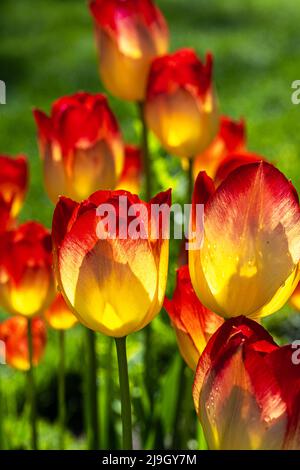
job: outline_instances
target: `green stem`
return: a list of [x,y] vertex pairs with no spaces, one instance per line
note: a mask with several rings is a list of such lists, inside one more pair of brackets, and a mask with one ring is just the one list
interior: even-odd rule
[[141,147],[143,158],[143,165],[145,176],[145,184],[146,200],[149,201],[152,195],[151,174],[151,165],[149,148],[148,137],[148,131],[145,120],[144,111],[144,103],[140,102],[142,103],[138,103],[139,116],[140,118],[142,128],[141,139]]
[[58,381],[58,395],[59,417],[60,439],[59,445],[60,450],[64,450],[65,421],[66,417],[65,396],[65,333],[62,329],[59,333],[59,358]]
[[28,340],[29,362],[29,369],[27,373],[28,381],[28,389],[30,409],[31,434],[31,446],[33,450],[38,450],[37,426],[36,403],[36,398],[34,377],[33,364],[33,348],[32,325],[32,320],[30,317],[28,320]]
[[[3,423],[4,410],[3,401],[2,382],[1,380],[0,382],[0,450],[4,450],[5,449],[4,442]],[[2,364],[1,357],[1,344],[0,346],[0,368]]]
[[123,450],[132,450],[132,430],[131,407],[130,393],[129,386],[128,369],[126,349],[126,336],[121,338],[115,338],[117,352],[119,373],[119,377],[121,400],[122,427],[123,435]]
[[112,373],[113,369],[112,365],[113,361],[113,338],[109,337],[105,337],[107,347],[105,357],[105,367],[102,373],[103,383],[101,380],[102,387],[101,385],[100,406],[100,437],[101,449],[109,450],[111,445],[112,433],[112,401],[113,379]]
[[189,158],[187,161],[188,167],[187,173],[188,177],[188,194],[187,192],[188,203],[191,203],[192,201],[193,190],[194,186],[193,169],[193,160]]
[[178,385],[175,409],[174,422],[173,428],[172,447],[175,450],[180,448],[181,444],[181,432],[180,425],[182,413],[182,406],[184,393],[186,385],[186,379],[185,372],[186,366],[183,360],[180,357],[180,367],[178,377]]
[[153,363],[151,351],[152,351],[151,345],[152,343],[152,335],[153,331],[150,323],[145,327],[144,332],[145,337],[144,344],[145,344],[144,349],[144,377],[146,389],[151,408],[152,409],[154,399],[153,394]]
[[98,450],[99,444],[98,400],[97,389],[97,369],[96,346],[96,334],[91,330],[87,329],[87,355],[88,359],[87,374],[87,388],[86,392],[88,420],[88,432],[89,450]]

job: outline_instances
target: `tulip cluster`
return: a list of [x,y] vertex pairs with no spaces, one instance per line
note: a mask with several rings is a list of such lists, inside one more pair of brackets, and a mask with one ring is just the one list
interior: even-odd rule
[[[209,52],[203,62],[191,48],[168,53],[169,34],[166,19],[151,0],[92,0],[89,5],[94,22],[101,77],[104,85],[115,97],[139,103],[143,135],[141,147],[124,143],[119,125],[105,95],[80,92],[60,98],[53,103],[49,117],[41,110],[34,109],[46,193],[55,206],[51,232],[37,222],[29,221],[19,225],[17,219],[26,194],[28,173],[25,157],[0,156],[0,304],[11,317],[0,323],[0,340],[4,342],[7,363],[17,369],[28,371],[31,409],[32,447],[37,448],[33,369],[40,361],[46,345],[46,324],[58,332],[60,340],[59,369],[59,401],[60,447],[64,448],[65,404],[65,353],[64,332],[79,323],[85,327],[89,340],[87,352],[89,356],[87,406],[94,439],[90,447],[98,448],[98,425],[95,332],[115,338],[118,359],[121,405],[123,448],[132,449],[131,407],[125,337],[148,327],[164,306],[170,318],[184,363],[195,373],[192,399],[210,449],[300,449],[300,374],[292,345],[278,346],[260,323],[261,318],[278,311],[288,300],[296,310],[300,311],[300,207],[296,189],[279,170],[262,156],[248,150],[244,120],[236,121],[220,115],[213,75],[213,57]],[[181,158],[182,167],[188,169],[189,187],[187,202],[192,202],[188,241],[188,263],[178,269],[176,287],[171,300],[166,297],[170,238],[169,224],[164,224],[162,213],[152,212],[153,207],[163,207],[170,221],[171,190],[165,190],[151,198],[151,160],[148,145],[148,130],[152,131],[167,152]],[[155,382],[146,355],[145,368],[151,382]],[[146,354],[153,352],[149,334],[145,341]],[[151,408],[157,396],[146,387]],[[144,201],[137,195],[144,186],[149,200]]]

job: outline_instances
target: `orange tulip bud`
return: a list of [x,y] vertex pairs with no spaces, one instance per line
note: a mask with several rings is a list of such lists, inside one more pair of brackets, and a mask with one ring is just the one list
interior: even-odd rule
[[212,80],[212,56],[208,53],[205,64],[201,63],[193,50],[184,49],[172,54],[155,59],[152,64],[149,77],[145,112],[148,126],[156,135],[164,148],[178,157],[192,158],[207,147],[215,136],[218,128],[218,110]]
[[134,194],[138,194],[140,190],[141,185],[142,169],[142,157],[140,148],[132,145],[125,145],[125,154],[124,165],[122,173],[118,184],[116,189],[121,189],[125,190]]
[[[28,323],[27,319],[21,316],[14,316],[0,323],[0,341],[4,341],[4,358],[7,364],[14,368],[24,371],[29,370],[30,365],[29,361],[28,340]],[[37,366],[43,356],[47,340],[46,329],[44,321],[39,317],[35,317],[32,321],[33,360],[33,364]]]
[[[161,219],[152,217],[151,206],[164,204],[169,212],[170,200],[170,191],[158,195],[147,204],[127,191],[98,191],[80,204],[64,197],[60,198],[55,210],[53,220],[53,238],[55,254],[55,265],[60,289],[67,303],[78,317],[79,321],[89,328],[103,333],[109,336],[121,337],[142,329],[159,313],[163,302],[167,277],[169,241],[164,234],[164,228],[160,223]],[[107,219],[108,210],[113,210],[115,218],[115,231]],[[138,237],[131,236],[131,229],[136,226],[136,218],[132,215],[138,211]],[[153,237],[148,228],[153,225],[158,237]],[[124,203],[126,207],[125,211],[119,207]]]
[[47,322],[51,328],[58,330],[67,330],[73,327],[77,323],[77,319],[67,305],[62,295],[59,292],[56,297],[48,309],[45,311],[44,316]]
[[[192,231],[191,242],[194,249],[189,250],[189,268],[193,286],[201,302],[208,308],[225,318],[238,316],[242,314],[255,319],[272,313],[280,309],[288,299],[298,283],[300,275],[298,266],[300,255],[300,210],[298,197],[295,189],[280,171],[268,163],[262,162],[241,166],[231,173],[215,192],[212,180],[204,173],[199,173],[194,190],[192,212]],[[204,204],[204,227],[196,214],[196,209],[200,204]]]
[[42,312],[50,303],[54,295],[54,279],[52,269],[52,250],[50,233],[41,225],[35,222],[27,222],[16,229],[7,232],[1,235],[0,246],[0,303],[9,313],[22,315],[26,317],[31,317]]
[[114,95],[122,99],[132,101],[143,101],[145,97],[146,87],[150,65],[153,58],[166,53],[168,49],[169,38],[167,24],[159,9],[153,4],[152,0],[91,0],[90,8],[95,24],[96,40],[99,52],[100,74],[106,88]]
[[196,370],[199,358],[203,351],[210,337],[218,328],[222,324],[224,320],[203,306],[197,297],[192,286],[188,269],[188,266],[182,266],[177,272],[177,281],[176,286],[172,300],[165,298],[164,307],[169,315],[176,333],[177,340],[180,352],[186,363],[191,369]]
[[225,116],[221,116],[219,132],[211,143],[208,148],[207,148],[195,158],[193,166],[193,172],[195,180],[200,171],[205,171],[207,175],[214,179],[218,168],[224,159],[230,154],[241,152],[245,151],[246,145],[246,137],[245,124],[244,120],[235,121],[230,118]]
[[0,198],[10,207],[11,217],[15,218],[19,213],[23,203],[27,188],[28,178],[28,170],[26,156],[20,155],[14,158],[4,155],[0,155]]
[[51,117],[38,110],[33,111],[38,128],[40,151],[43,161],[44,178],[46,190],[53,203],[57,202],[59,195],[66,195],[79,202],[97,189],[114,189],[120,176],[123,166],[123,146],[117,122],[109,107],[105,96],[100,94],[93,95],[83,92],[61,98],[52,105]]
[[299,282],[296,288],[291,296],[289,301],[291,306],[298,311],[300,311],[300,284]]
[[293,363],[294,349],[290,346],[278,347],[264,328],[257,323],[244,317],[238,317],[225,322],[210,339],[199,361],[194,382],[193,395],[196,410],[201,423],[210,449],[233,450],[275,450],[300,448],[300,381],[299,366]]

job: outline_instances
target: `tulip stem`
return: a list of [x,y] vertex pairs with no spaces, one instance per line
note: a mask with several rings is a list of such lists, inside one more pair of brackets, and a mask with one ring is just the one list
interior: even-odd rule
[[64,330],[59,330],[59,358],[58,381],[58,395],[59,417],[60,439],[59,446],[60,450],[64,450],[64,445],[65,423],[66,414],[65,401],[65,334]]
[[122,429],[123,446],[123,450],[132,450],[133,445],[132,442],[132,429],[131,406],[130,393],[129,386],[128,369],[126,347],[126,336],[121,338],[115,338],[116,344],[118,363],[119,373],[119,377],[121,400]]
[[187,163],[188,167],[187,171],[188,177],[188,203],[190,203],[192,202],[193,190],[194,185],[193,172],[193,160],[189,158],[188,160],[187,158]]
[[151,179],[151,165],[149,148],[148,135],[148,131],[145,119],[144,110],[144,105],[143,101],[138,103],[139,115],[142,129],[141,136],[141,147],[143,158],[143,165],[145,176],[145,185],[146,197],[147,203],[151,198],[152,194]]
[[[5,448],[4,444],[3,423],[4,410],[3,401],[3,400],[2,381],[0,379],[0,450],[4,450]],[[2,364],[1,359],[1,355],[2,353],[0,349],[0,365]],[[0,344],[0,348],[1,350],[1,346]]]
[[33,347],[32,324],[32,320],[30,317],[28,320],[28,341],[29,363],[29,369],[27,373],[28,381],[28,392],[30,408],[31,435],[31,446],[33,450],[38,450],[37,427],[36,404],[36,395],[34,378],[33,361]]
[[178,377],[178,385],[176,401],[175,406],[175,412],[173,430],[172,445],[172,449],[176,449],[180,448],[180,439],[181,435],[180,424],[182,413],[182,398],[183,398],[186,385],[186,378],[185,374],[186,366],[184,362],[180,356],[180,363]]
[[86,397],[88,429],[88,434],[89,450],[98,450],[99,444],[99,417],[98,404],[97,381],[97,367],[96,344],[96,335],[94,331],[87,329],[87,356],[88,360],[87,369],[87,384]]

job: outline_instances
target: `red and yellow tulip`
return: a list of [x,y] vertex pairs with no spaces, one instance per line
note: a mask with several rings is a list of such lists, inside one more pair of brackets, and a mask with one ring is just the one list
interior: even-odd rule
[[[160,221],[150,215],[151,204],[165,204],[169,209],[170,203],[170,191],[159,194],[148,203],[144,203],[136,196],[124,191],[98,191],[80,204],[64,197],[60,198],[55,210],[53,220],[53,236],[57,277],[61,291],[66,301],[81,323],[93,330],[101,332],[109,336],[121,337],[141,329],[149,323],[160,311],[164,298],[168,266],[169,240],[164,236]],[[133,217],[126,218],[119,205],[121,196],[126,203],[129,212],[137,203],[140,211],[139,225],[141,232],[141,238],[133,239],[127,234]],[[109,224],[97,210],[98,207],[114,208],[117,217],[116,232],[111,236]],[[157,238],[153,238],[148,228],[154,224],[159,234]],[[99,224],[102,232],[99,236]]]
[[196,370],[199,358],[203,351],[209,339],[212,335],[224,321],[223,319],[203,306],[197,297],[192,286],[189,273],[188,266],[183,266],[177,270],[177,280],[175,289],[172,300],[165,298],[164,307],[169,315],[173,326],[174,327],[179,348],[181,354],[187,364],[191,369]]
[[22,206],[27,189],[28,179],[28,170],[26,156],[20,155],[15,158],[5,155],[0,155],[0,196],[2,201],[10,207],[10,214],[13,219],[18,215]]
[[50,233],[41,225],[35,222],[28,222],[15,229],[2,234],[0,242],[0,303],[9,313],[31,317],[42,312],[50,303],[54,295],[54,278],[52,268],[52,249]]
[[[215,190],[212,180],[204,173],[199,174],[195,184],[192,213],[192,232],[191,241],[195,247],[189,251],[189,268],[193,286],[201,302],[209,309],[226,318],[244,315],[255,319],[273,313],[281,308],[293,292],[299,280],[300,234],[300,210],[298,197],[295,189],[280,171],[268,163],[262,162],[245,165],[238,168]],[[196,207],[204,203],[204,213],[196,218]]]
[[187,158],[192,158],[206,149],[217,133],[219,121],[218,114],[218,108],[212,80],[212,56],[208,54],[204,65],[192,49],[183,49],[171,54],[155,59],[152,64],[149,76],[145,111],[146,119],[148,126],[158,138],[165,149],[176,156]]
[[155,57],[166,53],[168,49],[169,38],[167,24],[161,12],[151,0],[91,0],[90,8],[95,25],[96,40],[99,54],[100,74],[106,88],[114,95],[122,99],[132,101],[143,101],[145,97],[147,79],[151,62]]
[[47,322],[50,327],[56,330],[67,330],[73,327],[78,321],[76,317],[69,308],[66,303],[62,295],[59,292],[56,297],[52,303],[46,311],[45,310],[44,316]]
[[195,180],[200,171],[205,171],[210,178],[215,179],[216,173],[223,160],[230,154],[244,152],[246,148],[246,133],[244,120],[236,121],[226,116],[221,116],[219,124],[219,131],[209,146],[202,152],[198,154],[193,163],[193,172]]
[[199,361],[194,382],[193,395],[196,410],[201,423],[210,449],[235,450],[265,450],[300,449],[300,382],[299,365],[293,364],[293,354],[295,350],[290,346],[278,347],[263,327],[253,321],[242,316],[225,322],[211,338]]
[[[27,319],[21,316],[14,316],[0,323],[0,341],[3,341],[4,345],[4,359],[8,365],[19,370],[26,371],[30,368],[28,344],[28,323]],[[39,316],[32,319],[31,327],[33,350],[33,365],[37,366],[41,359],[44,353],[47,339],[45,323]]]
[[123,167],[123,144],[117,122],[107,103],[105,96],[101,94],[94,95],[81,92],[70,96],[62,97],[53,104],[50,118],[43,111],[35,110],[34,114],[38,129],[40,151],[43,162],[44,178],[46,190],[53,203],[57,202],[59,195],[65,195],[79,201],[86,198],[93,192],[99,189],[114,189],[120,177]]

